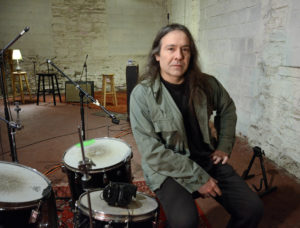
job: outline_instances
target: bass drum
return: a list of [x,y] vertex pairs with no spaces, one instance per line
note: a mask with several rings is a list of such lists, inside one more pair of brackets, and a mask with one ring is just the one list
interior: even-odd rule
[[[135,228],[152,228],[156,226],[157,222],[158,203],[155,199],[142,193],[137,192],[136,196],[130,203],[127,207],[117,207],[108,205],[106,201],[103,200],[103,190],[90,191],[91,211],[92,211],[93,227],[96,228],[105,228],[103,227],[122,228],[128,227]],[[89,215],[88,198],[87,192],[82,194],[76,204],[77,213],[75,221],[75,227],[86,228],[90,227],[89,224]]]
[[[58,220],[54,194],[52,190],[51,183],[45,176],[34,169],[19,164],[1,161],[0,166],[0,228],[14,228],[18,227],[27,228],[49,227],[54,228],[58,227]],[[31,212],[35,211],[35,213]]]
[[83,161],[81,147],[80,143],[73,146],[66,151],[63,157],[64,171],[67,175],[72,197],[73,205],[73,208],[76,201],[83,192],[83,184],[90,189],[104,188],[110,181],[119,182],[131,183],[132,179],[131,170],[131,165],[130,161],[132,157],[131,149],[127,143],[120,139],[104,137],[106,138],[100,138],[84,141],[84,145],[85,157],[90,159],[94,164],[89,171],[91,178],[87,183],[82,183],[82,176],[83,176],[78,167],[79,162]]

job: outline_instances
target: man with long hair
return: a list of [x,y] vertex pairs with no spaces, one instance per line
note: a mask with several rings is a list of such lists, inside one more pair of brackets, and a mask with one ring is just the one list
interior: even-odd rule
[[[131,93],[130,102],[130,120],[132,129],[139,151],[142,156],[142,167],[147,185],[154,191],[164,210],[170,227],[197,227],[199,223],[199,218],[194,199],[198,197],[212,197],[224,207],[232,215],[227,227],[257,227],[263,213],[263,204],[259,198],[227,162],[233,147],[235,140],[236,112],[234,103],[227,92],[218,80],[212,76],[202,73],[198,64],[198,52],[192,36],[185,26],[178,24],[172,24],[164,27],[159,31],[154,41],[149,55],[146,73],[142,75],[139,83]],[[215,127],[217,131],[216,138],[212,137],[209,125],[210,116],[215,113]]]

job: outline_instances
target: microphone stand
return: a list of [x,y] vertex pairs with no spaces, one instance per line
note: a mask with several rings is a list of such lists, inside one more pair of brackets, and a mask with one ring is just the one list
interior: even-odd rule
[[112,123],[117,124],[119,124],[120,121],[116,118],[116,116],[108,111],[105,107],[100,104],[98,100],[95,99],[84,90],[81,88],[79,84],[74,81],[69,77],[55,65],[52,61],[48,59],[47,62],[50,64],[65,77],[72,83],[74,84],[76,88],[80,90],[80,94],[79,92],[80,97],[81,115],[82,133],[84,141],[85,139],[85,135],[84,120],[84,116],[83,101],[83,97],[85,96],[93,102],[93,104],[97,105],[98,106],[112,119]]
[[[0,52],[0,67],[1,75],[0,80],[4,104],[5,120],[6,124],[7,122],[7,127],[8,135],[10,146],[12,161],[18,163],[18,161],[16,147],[14,133],[15,135],[14,126],[12,129],[11,124],[10,117],[8,109],[7,98],[6,89],[4,83],[4,76],[1,69],[3,69],[3,73],[4,71],[4,55],[5,51],[17,41],[24,33],[29,31],[29,27],[25,27],[25,29],[19,34],[3,48]],[[10,136],[11,134],[11,138]]]
[[[82,135],[84,141],[86,139],[85,134],[85,129],[84,112],[83,102],[84,92],[83,94],[81,90],[79,93],[80,101],[80,111],[81,115],[82,129]],[[80,79],[79,81],[81,81],[81,78],[83,74],[84,69],[85,70],[86,76],[87,78],[87,65],[86,63],[88,56],[87,54],[83,67]]]
[[82,156],[83,160],[79,162],[79,170],[83,173],[82,180],[83,189],[87,192],[87,197],[89,212],[89,216],[90,228],[93,228],[92,212],[90,196],[90,191],[88,187],[87,183],[91,178],[91,177],[88,173],[88,172],[93,164],[94,164],[91,160],[85,157],[83,141],[81,135],[80,125],[78,128],[79,137],[81,148]]
[[[16,151],[16,147],[15,138],[16,129],[19,130],[22,128],[21,124],[19,122],[19,117],[16,119],[18,119],[17,122],[11,121],[8,120],[0,116],[0,120],[6,122],[9,130],[9,137],[10,141],[12,144],[12,149],[13,161],[18,163],[17,155]],[[19,116],[19,111],[21,110],[17,105],[17,108],[15,109],[17,112],[17,116]]]
[[87,53],[86,57],[83,67],[80,78],[79,82],[80,80],[81,82],[81,77],[82,79],[84,69],[85,69],[86,79],[87,82],[87,66],[86,62],[87,62],[88,55]]

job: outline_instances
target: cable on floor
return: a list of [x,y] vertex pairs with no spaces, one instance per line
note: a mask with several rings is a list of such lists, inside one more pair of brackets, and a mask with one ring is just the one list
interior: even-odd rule
[[52,173],[56,172],[60,167],[61,169],[61,164],[58,164],[54,166],[48,170],[43,173],[43,174],[47,176],[51,174]]

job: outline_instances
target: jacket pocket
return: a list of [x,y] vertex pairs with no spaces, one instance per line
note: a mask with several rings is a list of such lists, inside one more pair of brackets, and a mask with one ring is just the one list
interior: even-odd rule
[[174,151],[176,153],[183,153],[184,144],[181,135],[180,137],[180,132],[176,126],[172,117],[168,119],[162,119],[153,121],[155,131],[160,138],[162,143],[164,144],[166,149],[170,149]]
[[153,122],[154,128],[156,133],[169,132],[177,131],[176,127],[175,127],[173,118],[168,118],[163,119],[153,120]]

